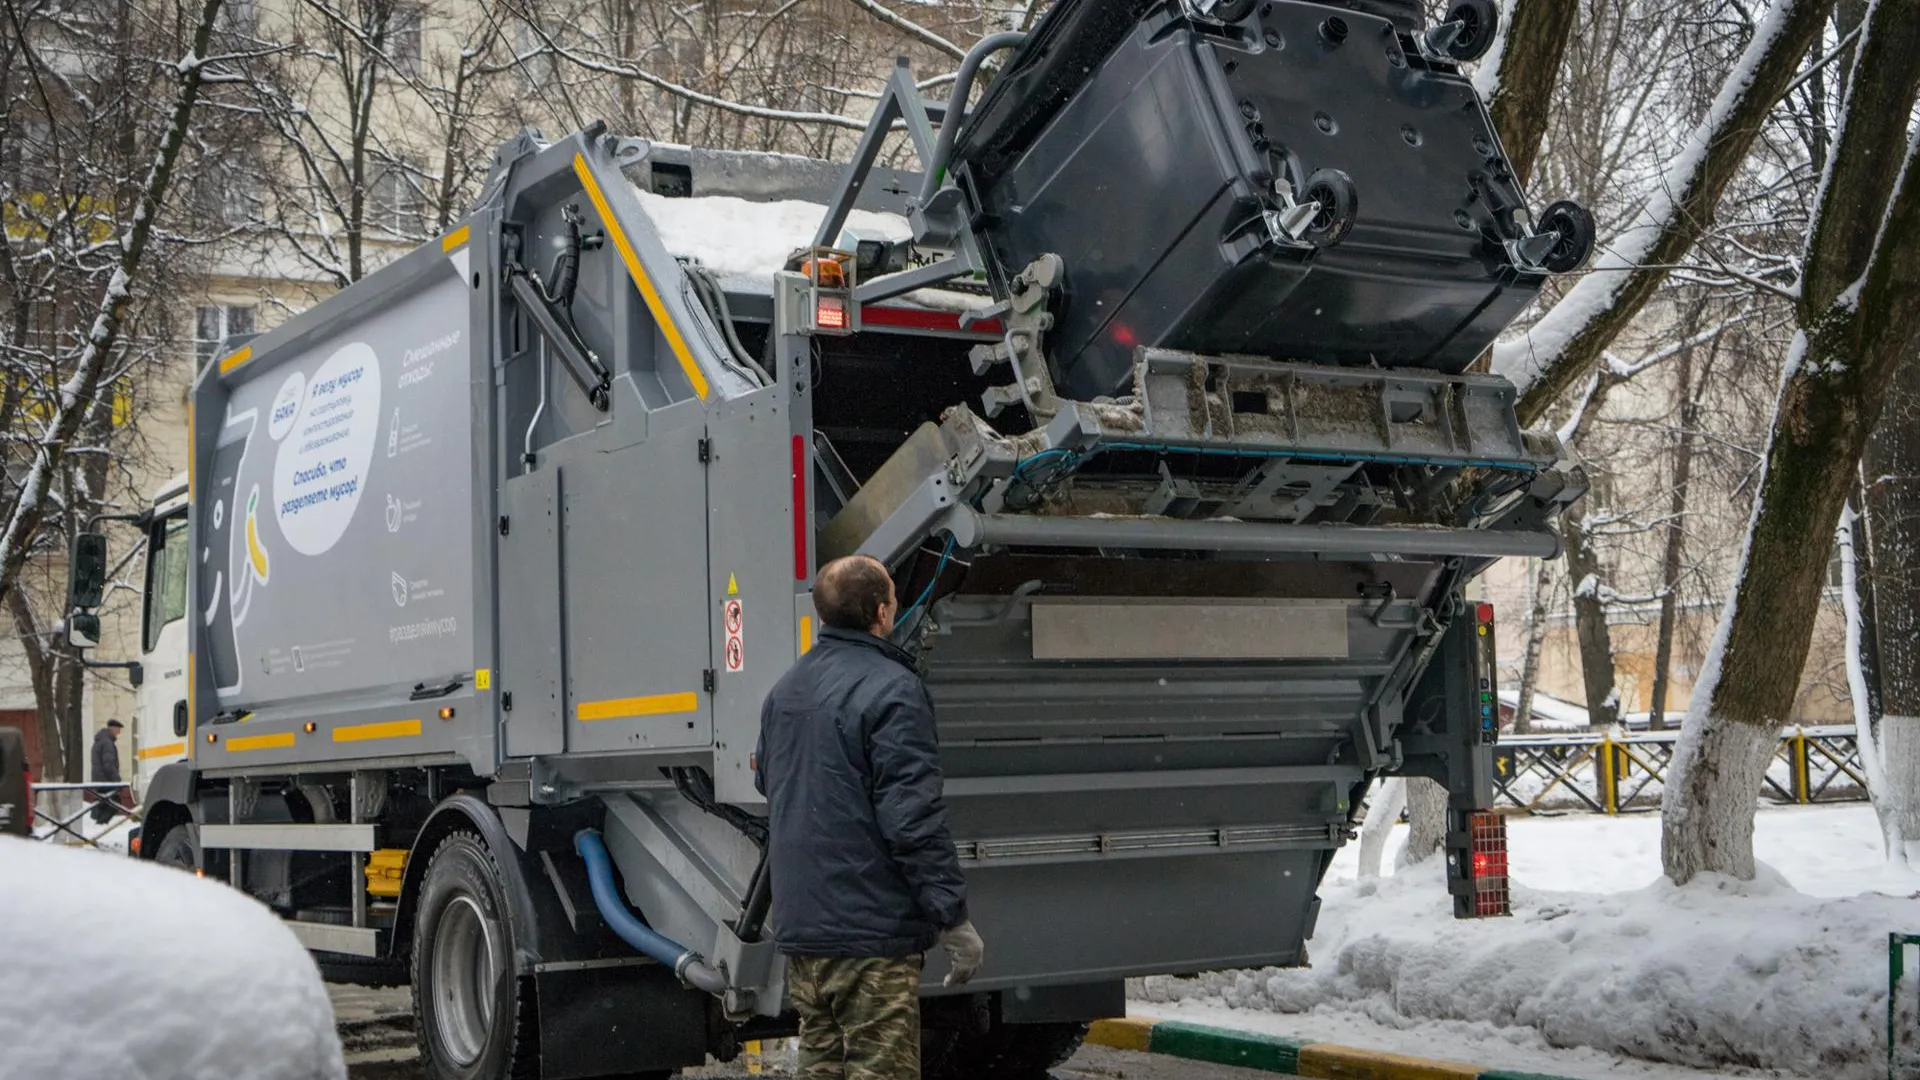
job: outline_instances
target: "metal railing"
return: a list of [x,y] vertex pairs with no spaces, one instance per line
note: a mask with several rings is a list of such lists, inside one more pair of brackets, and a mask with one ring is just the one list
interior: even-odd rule
[[[1571,810],[1607,814],[1657,807],[1679,735],[1678,731],[1504,736],[1495,748],[1494,775],[1496,805],[1534,812]],[[1783,733],[1758,795],[1776,802],[1802,804],[1865,800],[1866,784],[1855,728],[1848,726],[1795,727]]]
[[[44,841],[100,848],[99,838],[114,831],[122,820],[135,823],[139,820],[137,809],[131,805],[130,789],[125,782],[49,783],[31,784],[35,837]],[[102,805],[110,808],[105,820],[95,822],[102,827],[89,836],[82,820],[94,815]],[[83,796],[89,792],[95,795],[94,801],[87,801]],[[61,798],[60,793],[79,793],[69,798]]]

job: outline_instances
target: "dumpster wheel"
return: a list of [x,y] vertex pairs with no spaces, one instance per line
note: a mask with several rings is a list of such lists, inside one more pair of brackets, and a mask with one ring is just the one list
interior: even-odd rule
[[1351,178],[1342,169],[1322,168],[1308,176],[1302,190],[1301,202],[1316,206],[1316,212],[1306,230],[1306,239],[1320,247],[1331,247],[1345,239],[1354,224],[1358,204],[1357,190]]

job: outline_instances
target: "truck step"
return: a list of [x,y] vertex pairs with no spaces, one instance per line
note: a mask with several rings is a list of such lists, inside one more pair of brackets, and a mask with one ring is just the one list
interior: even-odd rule
[[207,824],[200,827],[201,847],[215,849],[370,852],[377,850],[374,824],[247,824],[233,825]]
[[379,929],[287,920],[285,924],[307,949],[365,957],[380,956]]

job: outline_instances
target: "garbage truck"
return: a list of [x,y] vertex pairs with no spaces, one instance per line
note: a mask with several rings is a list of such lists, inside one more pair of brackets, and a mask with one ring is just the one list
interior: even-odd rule
[[[925,1071],[936,1077],[1037,1077],[1072,1051],[1090,1019],[1123,1013],[1127,977],[1305,962],[1323,875],[1378,777],[1426,776],[1449,791],[1448,885],[1461,916],[1504,911],[1504,856],[1489,808],[1496,672],[1492,608],[1468,598],[1472,579],[1501,556],[1556,556],[1555,519],[1586,485],[1554,436],[1519,426],[1513,386],[1473,362],[1548,279],[1586,257],[1592,223],[1569,202],[1533,215],[1462,67],[1487,47],[1495,9],[1467,0],[1433,23],[1401,0],[1059,0],[1028,34],[991,34],[969,53],[946,101],[927,101],[902,60],[849,162],[702,150],[619,137],[598,124],[553,141],[527,130],[501,147],[476,205],[452,230],[208,365],[191,388],[189,489],[150,521],[185,565],[184,697],[145,789],[141,857],[225,879],[277,910],[331,978],[411,984],[422,1059],[435,1078],[657,1076],[791,1031],[753,756],[763,695],[817,634],[809,587],[823,561],[861,552],[890,567],[904,606],[894,634],[920,667],[935,705],[947,808],[989,960],[972,985],[944,988],[939,957],[925,971]],[[96,537],[75,549],[76,635],[86,638],[106,548]]]

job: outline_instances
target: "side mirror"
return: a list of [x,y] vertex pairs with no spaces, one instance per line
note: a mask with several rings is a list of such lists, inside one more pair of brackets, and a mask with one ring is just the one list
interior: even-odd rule
[[[101,533],[85,532],[75,536],[69,563],[68,602],[69,610],[98,608],[103,602],[106,583],[108,554],[106,536]],[[98,621],[94,619],[96,638]]]
[[70,614],[68,620],[68,642],[74,649],[84,650],[96,647],[99,643],[101,631],[99,616],[89,612],[75,611]]

